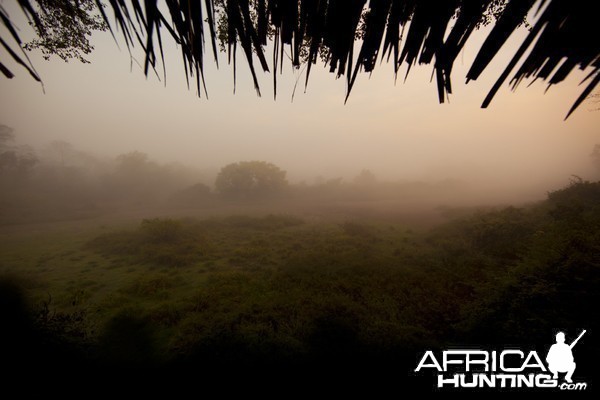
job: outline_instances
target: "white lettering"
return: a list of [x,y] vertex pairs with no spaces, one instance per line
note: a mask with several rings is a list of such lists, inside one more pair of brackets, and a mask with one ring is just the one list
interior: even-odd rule
[[[529,368],[533,368],[535,367],[545,372],[547,371],[543,363],[536,352],[535,351],[531,351],[528,355],[524,363],[523,364],[522,369]],[[534,362],[530,363],[530,361],[533,357],[534,361]]]
[[507,367],[505,363],[506,356],[509,355],[518,355],[521,359],[524,357],[524,353],[522,351],[518,350],[504,350],[500,355],[500,368],[502,371],[511,372],[521,372],[523,369],[523,367],[515,368]]
[[[443,365],[444,371],[448,371],[448,365],[453,364],[458,365],[463,364],[463,356],[468,353],[466,352],[468,351],[454,350],[443,351]],[[451,355],[456,355],[461,356],[460,358],[454,359],[450,359]]]
[[[509,387],[515,387],[515,375],[507,375],[501,374],[495,376],[500,379],[500,387],[504,388]],[[507,386],[507,381],[509,381],[511,382],[509,386]]]
[[455,387],[459,387],[459,376],[458,374],[454,374],[452,378],[445,378],[442,374],[438,374],[438,388],[440,388],[444,386],[444,384],[449,384],[454,386]]
[[480,387],[484,387],[484,384],[488,386],[486,387],[495,387],[496,380],[494,375],[490,376],[483,374],[479,374],[480,383]]
[[[438,360],[433,351],[429,350],[424,353],[415,370],[416,373],[426,368],[438,370],[437,381],[437,387],[472,388],[537,388],[558,388],[562,390],[585,390],[587,386],[586,382],[572,383],[563,383],[559,385],[559,380],[546,373],[547,369],[536,351],[529,351],[526,356],[524,352],[518,349],[509,349],[501,351],[499,355],[496,351],[474,350],[446,350],[442,352],[442,364]],[[527,368],[529,373],[523,373]],[[498,370],[503,373],[494,373]]]
[[532,374],[528,375],[517,375],[517,387],[524,387],[522,386],[529,387],[534,387],[534,376],[535,375]]
[[[428,350],[430,351],[426,351],[420,362],[415,370],[415,372],[417,372],[421,370],[421,368],[432,368],[430,367],[436,368],[439,372],[443,371],[440,365],[434,355],[433,351]],[[432,363],[430,364],[425,364],[427,357],[431,357]]]
[[471,382],[467,382],[466,375],[462,374],[461,376],[460,374],[461,387],[469,388],[473,388],[478,387],[478,374],[470,375],[471,379]]
[[583,382],[578,382],[580,383],[573,383],[569,384],[567,383],[563,383],[559,386],[560,390],[585,390],[587,387],[587,383]]
[[555,378],[554,380],[551,375],[541,374],[537,374],[535,380],[537,388],[538,387],[544,387],[549,388],[558,386],[558,382]]
[[[472,364],[477,365],[483,365],[482,371],[489,372],[489,353],[485,351],[480,350],[474,351],[466,354],[466,362],[465,371],[468,372],[472,371],[471,366]],[[483,356],[483,359],[474,359],[471,357],[476,357],[480,355]]]

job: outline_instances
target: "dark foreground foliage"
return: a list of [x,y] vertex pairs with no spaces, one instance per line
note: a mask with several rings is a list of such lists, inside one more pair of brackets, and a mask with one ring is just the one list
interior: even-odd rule
[[[546,202],[526,209],[508,208],[467,217],[439,227],[423,235],[356,221],[320,226],[287,216],[239,217],[201,221],[147,220],[136,230],[100,236],[89,244],[97,252],[123,255],[150,268],[208,268],[206,279],[183,301],[168,301],[175,280],[151,277],[128,289],[138,298],[166,298],[162,305],[145,308],[123,307],[96,334],[84,325],[85,316],[43,312],[32,316],[16,284],[2,283],[1,300],[3,358],[17,376],[74,376],[89,380],[106,378],[156,384],[209,385],[224,381],[224,388],[273,388],[279,385],[305,388],[322,383],[331,389],[348,391],[356,387],[405,390],[407,386],[422,390],[434,389],[431,377],[417,376],[412,372],[424,350],[467,346],[495,349],[510,347],[533,349],[544,355],[559,329],[572,339],[584,328],[589,332],[574,350],[577,361],[577,375],[592,378],[599,348],[593,334],[597,329],[600,256],[600,183],[576,182],[564,189],[550,193]],[[172,259],[164,254],[181,253],[190,258]]]
[[[515,87],[525,78],[546,79],[549,85],[561,83],[573,70],[591,68],[585,88],[570,110],[569,115],[591,93],[600,81],[600,48],[596,30],[597,17],[587,2],[568,0],[533,1],[481,0],[436,2],[429,0],[394,1],[386,0],[321,1],[207,0],[203,2],[167,1],[167,8],[155,1],[145,2],[142,8],[137,0],[107,2],[106,13],[102,1],[94,0],[105,24],[94,14],[92,1],[37,0],[38,9],[34,9],[29,0],[19,0],[23,12],[35,27],[40,39],[33,42],[51,54],[57,54],[66,59],[73,57],[82,59],[80,52],[87,54],[90,48],[87,38],[91,29],[105,29],[108,25],[114,36],[119,30],[128,50],[137,43],[145,52],[144,73],[157,72],[161,60],[165,81],[166,73],[163,40],[170,36],[180,47],[186,78],[196,80],[198,94],[206,90],[204,56],[210,46],[217,65],[217,42],[228,49],[229,60],[233,59],[234,78],[236,69],[236,50],[244,53],[256,90],[261,95],[256,68],[273,74],[273,90],[276,95],[278,70],[289,59],[295,68],[306,62],[306,85],[313,65],[320,59],[338,77],[345,75],[349,95],[359,71],[371,72],[382,59],[392,60],[394,76],[398,74],[400,66],[406,63],[409,71],[414,64],[433,64],[439,101],[443,103],[452,92],[451,77],[454,65],[472,34],[480,27],[494,21],[493,27],[480,47],[467,75],[467,82],[478,78],[512,35],[533,12],[537,13],[537,20],[483,102],[485,108],[507,80]],[[26,56],[13,49],[22,46],[10,16],[1,8],[1,22],[10,33],[0,38],[9,55],[1,59],[0,72],[7,78],[13,78],[14,74],[6,63],[8,59],[25,68],[35,80],[41,80]],[[272,58],[267,55],[267,43],[272,44]],[[109,20],[110,8],[113,12],[114,22]]]

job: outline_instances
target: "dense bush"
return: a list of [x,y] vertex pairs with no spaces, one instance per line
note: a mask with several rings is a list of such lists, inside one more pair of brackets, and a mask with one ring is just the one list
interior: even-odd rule
[[[508,208],[465,217],[425,233],[409,233],[401,227],[366,221],[348,221],[341,224],[303,224],[301,219],[287,216],[233,217],[201,221],[145,220],[137,230],[105,234],[95,239],[88,245],[106,257],[125,257],[132,262],[149,265],[144,277],[122,287],[115,302],[104,304],[115,309],[99,343],[122,362],[130,362],[145,351],[138,346],[119,359],[120,347],[110,343],[118,338],[126,344],[139,333],[150,348],[151,361],[173,359],[209,369],[222,367],[251,368],[263,362],[271,366],[300,365],[345,367],[368,372],[368,366],[410,355],[405,368],[414,368],[414,355],[425,348],[466,344],[550,343],[555,329],[597,329],[598,313],[593,306],[598,298],[600,258],[600,183],[576,182],[564,189],[550,193],[547,201],[528,208]],[[578,357],[578,367],[589,365],[599,347],[590,342],[586,344],[588,355]],[[187,278],[176,279],[167,266],[179,265]]]
[[206,251],[206,241],[193,224],[186,224],[181,221],[166,219],[154,219],[150,220],[143,220],[139,227],[136,231],[124,231],[101,235],[90,242],[88,247],[109,256],[126,256],[131,261],[139,263],[148,263],[170,267],[189,265],[201,259]]
[[107,256],[125,256],[131,262],[170,267],[186,266],[203,261],[218,259],[225,255],[241,255],[242,260],[247,254],[259,256],[263,252],[267,257],[275,249],[259,238],[274,232],[302,225],[304,220],[296,217],[284,215],[268,215],[263,217],[235,216],[219,219],[212,219],[203,221],[163,219],[144,219],[136,230],[116,232],[101,235],[88,243],[88,247]]

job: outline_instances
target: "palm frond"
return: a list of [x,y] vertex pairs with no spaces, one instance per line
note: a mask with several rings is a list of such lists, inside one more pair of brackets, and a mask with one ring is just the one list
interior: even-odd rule
[[[187,78],[195,76],[199,95],[201,86],[205,89],[204,74],[204,58],[207,35],[213,57],[217,63],[218,22],[215,17],[216,6],[224,8],[229,59],[234,64],[234,82],[238,44],[250,70],[256,90],[260,95],[256,67],[274,75],[274,93],[277,89],[276,75],[285,61],[284,50],[289,49],[291,65],[297,68],[306,61],[306,85],[309,79],[312,66],[322,60],[337,77],[345,75],[348,97],[360,71],[371,72],[384,55],[393,61],[393,73],[397,74],[400,65],[407,64],[407,75],[414,64],[433,64],[436,76],[439,101],[443,102],[452,91],[451,79],[454,62],[474,31],[489,19],[490,10],[494,9],[494,24],[466,75],[466,81],[476,80],[537,4],[541,13],[536,22],[484,100],[481,107],[487,107],[502,85],[509,79],[513,90],[523,79],[542,79],[552,86],[561,83],[576,69],[591,69],[591,78],[569,112],[569,116],[597,85],[600,74],[600,31],[595,10],[590,2],[582,0],[381,0],[204,0],[163,0],[164,7],[154,0],[106,0],[114,15],[111,21],[101,6],[102,16],[110,23],[113,36],[119,31],[128,48],[139,45],[145,53],[144,73],[156,67],[156,40],[164,67],[161,33],[162,29],[180,45]],[[26,0],[18,0],[22,10],[30,20],[38,21],[37,12],[44,12],[42,3],[38,1],[38,11]],[[6,40],[1,40],[10,56],[37,78],[32,67],[11,50]],[[8,29],[13,43],[21,46],[7,15],[1,13],[2,23]],[[273,42],[273,54],[270,66],[264,51],[268,42]],[[4,63],[1,70],[9,79],[13,74]]]

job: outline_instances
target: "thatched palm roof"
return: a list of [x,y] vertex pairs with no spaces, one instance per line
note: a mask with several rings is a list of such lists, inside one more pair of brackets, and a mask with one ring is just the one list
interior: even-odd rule
[[[219,31],[222,27],[215,17],[215,7],[223,9],[228,52],[235,69],[236,52],[241,51],[250,69],[256,90],[260,93],[256,72],[257,68],[272,72],[276,91],[277,70],[289,58],[283,55],[286,48],[293,66],[299,66],[303,60],[308,62],[306,77],[308,83],[311,67],[326,53],[325,61],[336,76],[345,75],[349,94],[359,71],[372,71],[382,57],[393,60],[396,74],[401,64],[433,64],[440,103],[452,92],[450,76],[455,59],[473,32],[487,20],[493,19],[493,27],[478,53],[466,77],[466,81],[477,79],[512,33],[536,6],[541,14],[518,50],[486,97],[482,106],[487,107],[499,88],[508,78],[514,87],[525,78],[539,78],[551,85],[560,83],[575,69],[592,67],[583,89],[567,116],[592,92],[600,78],[600,36],[598,19],[591,2],[580,0],[435,0],[165,0],[159,5],[156,0],[95,0],[98,4],[106,2],[108,7],[100,8],[114,35],[120,35],[128,46],[141,45],[145,52],[145,73],[156,66],[158,57],[162,57],[162,40],[169,34],[180,46],[187,77],[195,77],[199,92],[204,83],[204,54],[210,52],[216,63]],[[35,79],[40,78],[28,61],[11,49],[6,40],[0,37],[0,41],[11,57],[28,70]],[[38,14],[29,0],[17,0],[25,13],[35,24]],[[1,13],[2,21],[16,42],[20,41],[7,16]],[[10,78],[13,73],[0,62],[0,71]],[[273,54],[268,57],[265,49],[268,41],[272,41]]]

